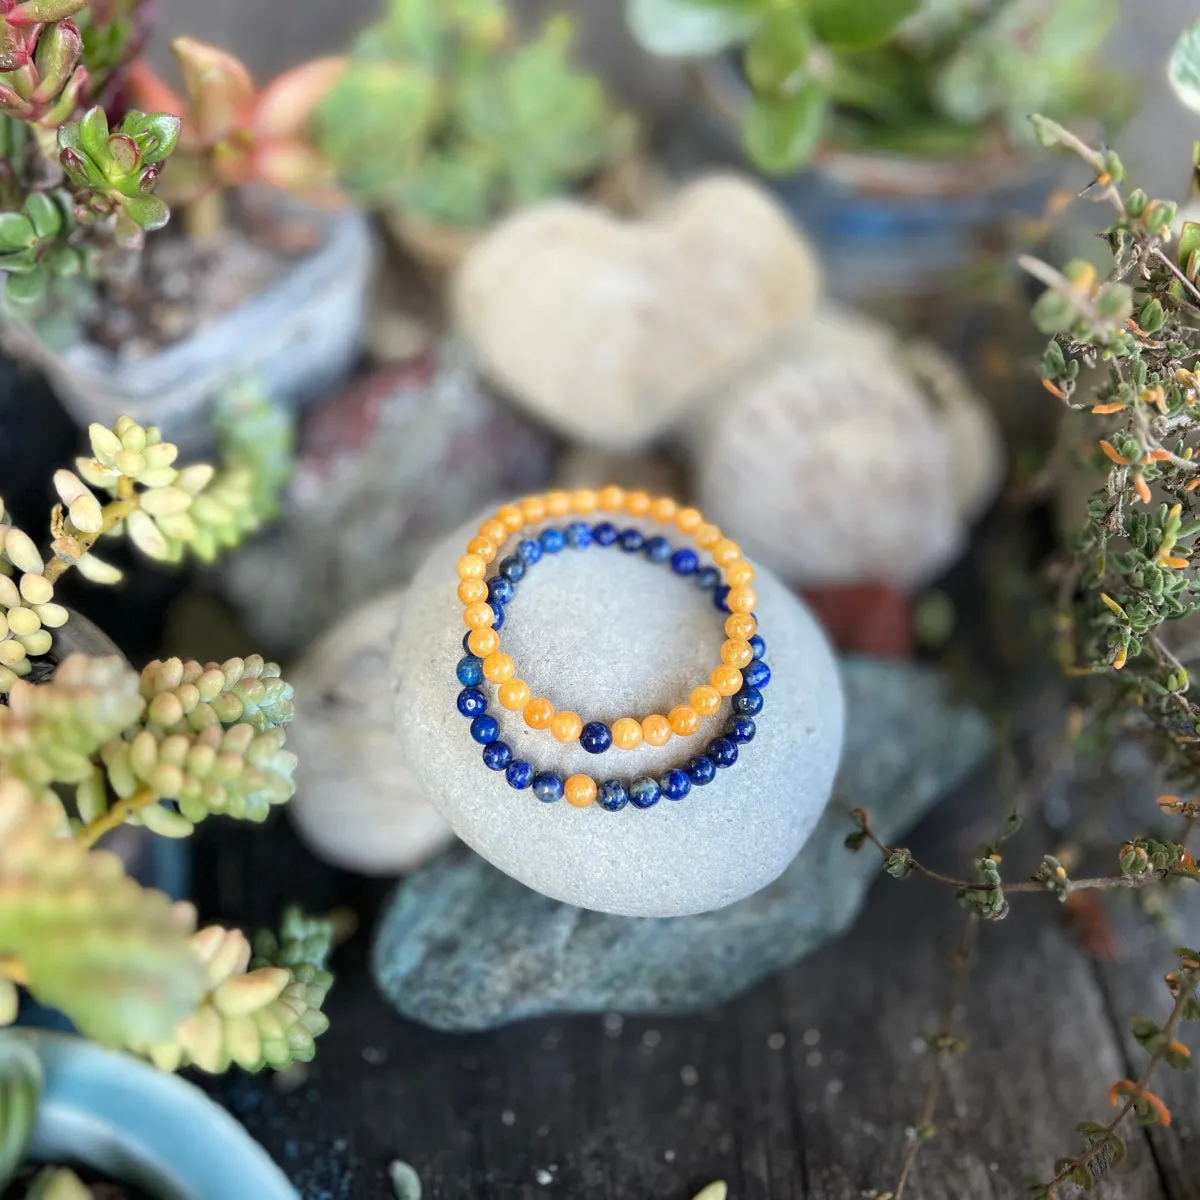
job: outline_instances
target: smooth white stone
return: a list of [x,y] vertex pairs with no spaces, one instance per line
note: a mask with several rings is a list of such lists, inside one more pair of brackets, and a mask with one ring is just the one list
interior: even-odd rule
[[[829,797],[842,743],[843,699],[835,660],[822,632],[801,602],[769,573],[758,571],[758,614],[772,673],[756,738],[714,782],[676,803],[665,799],[649,810],[574,809],[564,801],[548,804],[508,786],[503,773],[488,771],[455,702],[460,687],[455,676],[464,631],[455,568],[478,519],[438,548],[414,578],[402,613],[394,658],[398,742],[433,803],[462,839],[501,870],[543,894],[584,908],[634,916],[671,916],[714,910],[751,894],[775,880],[805,843]],[[548,556],[529,571],[509,609],[501,641],[534,691],[588,720],[667,711],[707,677],[718,660],[725,616],[693,582],[618,548],[591,547]],[[667,747],[592,755],[525,727],[519,715],[500,709],[493,685],[483,685],[513,752],[540,768],[628,779],[682,764],[721,731],[729,705],[690,739],[673,738]]]

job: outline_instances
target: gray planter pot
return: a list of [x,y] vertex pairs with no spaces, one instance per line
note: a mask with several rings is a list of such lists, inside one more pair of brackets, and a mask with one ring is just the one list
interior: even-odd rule
[[261,293],[191,336],[142,358],[126,358],[94,342],[81,341],[58,353],[26,326],[9,326],[5,335],[14,352],[35,362],[45,371],[63,404],[81,427],[95,421],[111,426],[122,414],[156,425],[187,454],[202,453],[212,444],[209,411],[213,400],[224,387],[250,376],[260,382],[271,397],[296,409],[325,395],[348,375],[358,357],[364,337],[373,254],[372,236],[367,218],[356,210],[322,213],[326,233],[320,247]]

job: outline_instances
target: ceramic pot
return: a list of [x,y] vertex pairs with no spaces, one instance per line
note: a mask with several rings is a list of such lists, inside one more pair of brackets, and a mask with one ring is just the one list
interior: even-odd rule
[[267,1154],[227,1112],[190,1083],[129,1056],[107,1050],[74,1036],[22,1029],[3,1035],[23,1040],[38,1056],[44,1075],[44,1086],[28,1157],[37,1162],[81,1164],[141,1190],[158,1200],[299,1200],[298,1194]]

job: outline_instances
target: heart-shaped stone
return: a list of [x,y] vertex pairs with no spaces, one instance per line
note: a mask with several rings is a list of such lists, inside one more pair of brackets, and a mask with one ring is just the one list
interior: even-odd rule
[[471,251],[459,275],[454,303],[459,323],[479,355],[486,372],[521,405],[571,440],[619,451],[643,446],[678,422],[693,400],[756,359],[771,342],[813,309],[821,288],[816,257],[775,200],[759,186],[733,175],[715,175],[686,186],[660,216],[638,222],[624,222],[581,202],[555,201],[531,207],[501,223]]

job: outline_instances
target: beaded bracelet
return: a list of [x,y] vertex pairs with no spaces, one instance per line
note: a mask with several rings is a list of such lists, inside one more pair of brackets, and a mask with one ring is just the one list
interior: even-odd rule
[[[589,753],[601,753],[611,746],[630,751],[643,742],[660,748],[674,735],[689,736],[699,729],[701,720],[719,712],[723,698],[736,694],[743,685],[741,670],[755,658],[751,641],[758,627],[752,612],[757,598],[751,586],[755,573],[736,543],[724,537],[717,526],[706,523],[697,508],[679,508],[674,500],[610,486],[599,490],[560,491],[525,498],[519,504],[505,505],[480,527],[457,566],[459,599],[463,602],[469,650],[483,660],[485,678],[502,686],[501,704],[522,714],[529,728],[548,729],[563,744],[578,740]],[[721,648],[722,663],[711,671],[708,683],[693,688],[686,703],[674,707],[666,716],[622,717],[612,723],[584,722],[572,711],[557,712],[548,698],[531,696],[528,686],[517,677],[514,659],[501,651],[494,586],[497,579],[485,580],[487,567],[510,537],[553,516],[587,515],[597,509],[646,516],[663,523],[672,522],[702,549],[710,551],[717,567],[702,567],[698,555],[690,549],[674,551],[665,536],[646,537],[637,529],[621,532],[607,521],[591,528],[579,521],[561,533],[564,538],[586,534],[602,545],[620,543],[628,550],[644,550],[651,561],[668,561],[679,575],[700,574],[718,588],[722,567],[727,586],[717,592],[730,614],[725,624],[726,640]],[[546,549],[540,538],[522,539],[515,554],[500,561],[498,578],[516,582]]]
[[[555,771],[536,771],[528,761],[514,757],[511,746],[500,739],[499,721],[488,713],[488,701],[480,686],[484,682],[483,659],[470,651],[470,633],[464,636],[465,655],[457,665],[456,675],[463,688],[456,703],[460,713],[470,721],[471,737],[483,746],[483,761],[491,770],[504,770],[508,784],[519,791],[531,787],[540,800],[549,803],[565,798],[573,807],[586,807],[595,802],[608,811],[617,811],[629,804],[645,809],[653,806],[664,796],[674,801],[686,797],[693,786],[703,786],[713,781],[718,770],[736,764],[739,754],[738,747],[751,741],[757,732],[754,719],[764,708],[763,690],[772,675],[764,658],[766,646],[760,635],[752,635],[752,662],[746,666],[744,685],[732,699],[734,711],[726,723],[724,734],[709,741],[704,753],[690,758],[683,768],[668,768],[657,779],[644,775],[629,782],[611,778],[600,783],[590,775],[574,774],[565,779]],[[547,530],[543,533],[564,534],[562,541],[552,535],[551,542],[560,550],[566,545],[588,546],[588,541],[569,542],[563,530]],[[516,581],[509,581],[505,604],[513,599]],[[714,594],[714,603],[721,608],[721,596]],[[503,604],[497,620],[503,625]],[[660,556],[651,561],[670,561]]]

